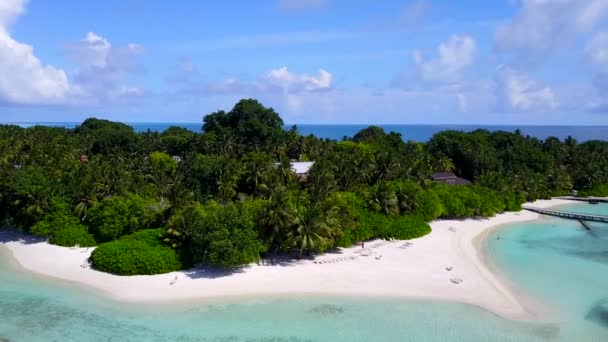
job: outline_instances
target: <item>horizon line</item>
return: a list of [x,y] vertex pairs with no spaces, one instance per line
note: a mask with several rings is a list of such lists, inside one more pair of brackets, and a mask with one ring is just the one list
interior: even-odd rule
[[[608,124],[604,125],[600,125],[584,124],[580,125],[576,124],[537,124],[531,123],[529,124],[519,123],[499,124],[493,123],[284,123],[283,126],[290,126],[294,125],[299,126],[381,126],[483,126],[506,127],[520,126],[523,127],[608,127]],[[74,124],[80,124],[85,121],[14,121],[12,122],[0,122],[0,125],[51,125]],[[104,120],[123,123],[129,125],[143,124],[166,125],[203,125],[203,122],[147,122],[143,121],[139,122],[119,121],[104,119]]]

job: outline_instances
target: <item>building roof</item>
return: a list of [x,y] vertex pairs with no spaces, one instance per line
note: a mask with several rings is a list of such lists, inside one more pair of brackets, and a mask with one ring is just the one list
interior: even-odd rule
[[291,169],[298,175],[300,175],[307,174],[312,166],[314,165],[314,162],[291,162]]
[[456,185],[467,185],[472,183],[468,180],[457,176],[453,173],[442,172],[440,173],[435,173],[431,176],[432,180],[439,182],[442,182],[447,184]]
[[436,181],[459,178],[453,173],[443,172],[439,172],[431,175],[431,178]]

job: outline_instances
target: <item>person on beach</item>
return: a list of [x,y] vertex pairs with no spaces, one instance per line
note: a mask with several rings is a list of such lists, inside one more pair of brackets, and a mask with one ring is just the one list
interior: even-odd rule
[[361,246],[363,250],[364,248],[364,241],[361,241]]

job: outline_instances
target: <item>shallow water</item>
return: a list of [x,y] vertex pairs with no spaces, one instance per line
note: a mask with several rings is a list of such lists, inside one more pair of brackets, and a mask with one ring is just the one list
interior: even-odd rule
[[[487,253],[494,264],[513,282],[522,290],[545,305],[552,312],[551,319],[559,324],[561,333],[568,336],[577,337],[579,341],[594,340],[608,341],[608,224],[598,223],[589,223],[591,231],[586,230],[578,221],[544,217],[540,220],[508,225],[491,236],[486,243]],[[608,215],[608,204],[591,205],[583,203],[563,205],[559,209],[575,212]],[[500,234],[500,240],[495,239]]]
[[[193,303],[136,305],[113,302],[89,290],[19,271],[11,262],[6,250],[0,250],[0,337],[15,341],[346,341],[608,341],[608,327],[602,326],[602,301],[608,297],[608,227],[598,227],[590,234],[578,227],[576,222],[550,219],[536,222],[510,225],[500,231],[501,240],[490,239],[487,244],[492,260],[524,291],[538,298],[556,313],[544,322],[532,323],[507,321],[481,309],[459,304],[397,299],[316,297],[296,296],[288,298],[273,298],[226,300]],[[594,206],[591,210],[599,213],[608,207]]]

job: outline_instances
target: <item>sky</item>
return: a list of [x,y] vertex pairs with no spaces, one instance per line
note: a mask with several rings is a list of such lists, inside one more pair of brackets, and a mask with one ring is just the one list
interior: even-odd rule
[[241,98],[255,98],[276,110],[287,124],[455,124],[608,125],[608,0],[275,0],[177,1],[155,0],[0,0],[0,122],[73,122],[95,117],[126,122],[201,122],[203,116],[218,110],[229,110]]

